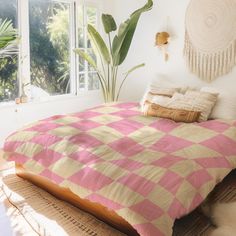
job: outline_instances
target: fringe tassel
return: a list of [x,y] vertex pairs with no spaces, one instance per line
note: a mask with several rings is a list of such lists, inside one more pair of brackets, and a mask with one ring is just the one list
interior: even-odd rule
[[205,81],[210,82],[221,76],[226,74],[232,71],[233,68],[236,64],[236,40],[234,40],[226,50],[220,52],[212,53],[208,53],[197,51],[190,41],[187,31],[185,34],[185,39],[184,56],[187,60],[187,64],[191,72],[195,74],[200,78]]

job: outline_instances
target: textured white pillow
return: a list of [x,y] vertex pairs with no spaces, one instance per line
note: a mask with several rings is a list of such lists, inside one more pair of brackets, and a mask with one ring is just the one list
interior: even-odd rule
[[180,89],[178,88],[170,88],[154,87],[153,85],[149,87],[149,88],[145,93],[145,94],[140,102],[141,110],[143,113],[145,105],[146,101],[150,102],[148,103],[155,103],[157,104],[165,102],[166,100],[171,98],[174,94],[175,93],[180,91]]
[[218,99],[219,93],[208,92],[204,91],[197,91],[189,90],[185,93],[185,97],[188,97],[192,99],[199,99],[206,100],[216,103],[217,99]]
[[145,107],[145,102],[148,101],[151,103],[158,103],[158,101],[161,101],[171,97],[177,92],[181,92],[181,88],[169,86],[167,86],[163,83],[155,81],[153,81],[147,88],[144,95],[141,100],[140,103],[141,109],[143,113],[144,105]]
[[170,78],[164,75],[159,74],[157,78],[153,79],[149,87],[152,86],[156,87],[171,88],[178,88],[180,93],[184,93],[189,89],[196,89],[191,87],[190,86],[183,83],[181,83],[177,81],[173,78]]
[[[171,80],[164,75],[160,75],[160,73],[157,78],[153,79],[149,85],[148,85],[146,90],[140,102],[141,109],[143,112],[143,110],[145,103],[147,100],[153,103],[159,104],[165,102],[168,97],[172,97],[174,93],[178,92],[183,93],[185,93],[189,87],[187,86],[182,86],[178,84],[177,84],[172,80]],[[151,92],[154,94],[159,94],[166,95],[164,96],[157,95],[153,96],[148,93]]]
[[177,93],[176,92],[166,105],[168,108],[181,109],[192,111],[196,111],[201,112],[201,114],[199,118],[199,122],[208,120],[208,119],[215,104],[217,99],[218,94],[196,91],[187,91],[184,95]]
[[204,92],[215,93],[219,93],[219,96],[215,106],[210,117],[212,119],[231,119],[235,120],[236,118],[236,92],[234,91],[228,91],[228,90],[209,87],[204,87],[200,90]]

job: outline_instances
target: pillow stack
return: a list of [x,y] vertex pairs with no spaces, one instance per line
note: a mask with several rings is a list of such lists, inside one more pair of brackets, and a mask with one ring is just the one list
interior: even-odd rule
[[219,94],[215,92],[198,91],[188,90],[184,93],[181,93],[181,88],[168,88],[156,87],[150,86],[149,92],[148,90],[141,102],[142,112],[147,116],[152,116],[171,119],[177,122],[184,122],[188,123],[195,122],[200,122],[208,120],[216,103]]
[[178,94],[181,90],[181,88],[174,88],[162,87],[158,87],[153,85],[152,84],[146,92],[140,103],[143,111],[143,109],[146,101],[148,101],[150,103],[157,103],[155,104],[163,103],[167,102],[177,91]]

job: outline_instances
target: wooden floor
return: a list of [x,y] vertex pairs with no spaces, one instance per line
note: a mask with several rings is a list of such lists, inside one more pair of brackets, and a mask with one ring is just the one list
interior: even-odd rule
[[[209,235],[209,232],[214,229],[214,227],[206,216],[204,216],[200,209],[196,209],[196,210],[187,216],[175,222],[174,231],[173,236],[197,236],[201,235],[205,236]],[[229,202],[236,201],[236,170],[230,173],[221,184],[218,185],[215,189],[210,195],[209,198],[214,202],[220,201],[221,202]],[[3,205],[0,200],[0,228],[5,230],[3,235],[6,236],[14,235],[9,224],[9,220],[4,211]],[[14,163],[6,164],[0,157],[0,176],[1,178],[1,173],[14,165]]]

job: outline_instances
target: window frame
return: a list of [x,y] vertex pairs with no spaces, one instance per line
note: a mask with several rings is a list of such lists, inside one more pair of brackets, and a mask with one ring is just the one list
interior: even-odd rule
[[[78,35],[78,21],[79,23],[78,16],[78,10],[79,6],[82,6],[86,8],[88,7],[92,7],[97,9],[97,30],[100,31],[101,27],[101,22],[99,19],[99,17],[101,13],[101,4],[99,4],[98,5],[97,0],[75,0],[77,6],[76,9],[75,14],[76,12],[75,18],[76,26],[75,24],[76,34],[76,46],[79,46],[78,41],[79,36]],[[83,91],[80,87],[79,82],[79,73],[80,75],[79,66],[79,55],[76,55],[76,64],[77,62],[76,68],[77,74],[76,78],[77,84],[76,90],[78,95],[79,94],[82,95],[88,93],[96,93],[94,92],[100,91],[100,87],[98,90],[88,90],[88,77],[89,71],[87,70],[85,71],[85,75],[87,72],[87,76],[85,76],[85,88]],[[85,41],[87,41],[87,34],[85,37]],[[83,26],[82,26],[83,28],[85,27]],[[87,50],[87,47],[86,48]]]
[[[54,95],[50,95],[49,100],[53,100],[59,98],[64,98],[74,96],[84,96],[92,93],[97,94],[101,90],[88,90],[88,81],[86,81],[86,90],[82,91],[79,87],[79,69],[78,64],[79,56],[74,53],[73,51],[78,44],[78,7],[82,5],[86,7],[93,7],[97,9],[97,14],[99,17],[101,10],[101,3],[95,0],[51,0],[56,2],[69,3],[70,5],[70,63],[70,93],[66,94]],[[19,88],[19,96],[23,95],[22,94],[22,84],[31,83],[30,52],[30,38],[29,15],[29,0],[17,0],[17,12],[18,32],[20,40],[19,47],[18,73],[17,73]],[[30,100],[29,102],[34,102],[34,100],[31,100],[31,95],[30,86],[26,86],[25,91]],[[101,23],[98,16],[97,22],[97,26],[99,31]],[[1,102],[0,100],[0,104],[11,104],[15,101]],[[85,72],[88,73],[88,71]]]
[[[87,61],[85,61],[84,67],[84,71],[81,72],[79,69],[79,56],[77,56],[77,65],[78,81],[78,85],[77,89],[78,93],[82,93],[85,91],[92,91],[94,90],[89,90],[89,74],[94,74],[97,72],[94,70],[89,71],[89,65]],[[100,29],[99,20],[99,12],[96,4],[95,3],[90,1],[91,2],[87,2],[84,4],[78,4],[78,7],[84,7],[83,8],[83,13],[86,12],[88,8],[95,8],[97,12],[96,13],[96,24],[98,29]],[[84,47],[79,48],[85,51],[87,54],[89,49],[90,50],[92,48],[88,48],[87,41],[88,43],[88,34],[85,33],[85,29],[88,24],[87,17],[86,13],[85,15],[83,15],[83,24],[84,24],[81,28],[83,29],[84,33]],[[80,75],[84,75],[85,79],[85,88],[83,89],[81,89],[79,81],[79,77]],[[76,45],[78,47],[79,47],[79,43],[77,40]],[[78,17],[78,8],[77,8],[76,16]],[[77,31],[77,37],[75,38],[79,39],[78,32],[78,30]],[[78,29],[78,26],[79,25],[76,25],[76,29]],[[77,18],[76,22],[80,22],[79,21]]]

